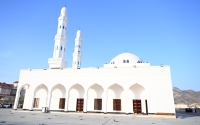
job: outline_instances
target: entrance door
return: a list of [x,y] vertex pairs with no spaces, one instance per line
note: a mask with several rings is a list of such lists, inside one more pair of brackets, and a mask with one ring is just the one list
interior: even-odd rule
[[65,98],[60,98],[59,107],[59,109],[64,109],[65,107]]
[[84,99],[77,99],[76,111],[81,112],[79,111],[83,111],[83,109]]
[[117,111],[121,111],[121,99],[113,99],[113,110]]
[[138,113],[136,114],[141,113],[141,100],[133,100],[133,109],[134,113]]
[[102,99],[94,99],[94,110],[102,110]]
[[39,108],[39,102],[40,98],[34,98],[34,103],[33,108]]

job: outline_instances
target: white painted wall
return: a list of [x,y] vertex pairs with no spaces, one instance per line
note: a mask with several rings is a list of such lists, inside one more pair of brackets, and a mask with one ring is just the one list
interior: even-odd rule
[[[125,112],[127,106],[129,113],[133,112],[131,105],[132,105],[131,100],[135,97],[142,99],[142,104],[145,104],[144,101],[146,98],[148,102],[148,109],[149,113],[164,112],[175,113],[171,79],[170,66],[159,67],[161,66],[143,66],[135,68],[101,68],[99,69],[93,68],[71,69],[69,68],[61,70],[60,69],[34,70],[21,70],[20,74],[19,83],[19,88],[24,85],[29,84],[36,92],[35,88],[42,84],[46,85],[46,88],[42,95],[36,94],[36,96],[46,98],[47,90],[52,91],[54,86],[59,83],[63,85],[66,89],[66,95],[69,96],[68,105],[68,110],[75,111],[76,109],[76,98],[84,98],[86,92],[88,95],[88,106],[86,107],[88,111],[93,109],[89,107],[94,107],[90,103],[92,99],[96,96],[94,92],[101,93],[102,91],[101,87],[92,88],[95,90],[91,90],[91,86],[95,84],[99,84],[107,94],[106,97],[108,97],[107,104],[107,110],[103,108],[106,113],[112,111],[112,98],[122,98],[122,111],[120,112]],[[126,89],[131,94],[128,98],[129,105],[126,102]],[[142,105],[142,111],[145,112],[145,107],[146,106]],[[142,92],[141,88],[144,88],[144,91]],[[43,90],[37,90],[38,93]],[[136,87],[130,87],[134,85]],[[120,85],[122,87],[116,87]],[[101,101],[105,102],[105,99]],[[92,94],[93,97],[89,96]],[[138,86],[134,84],[140,85]]]

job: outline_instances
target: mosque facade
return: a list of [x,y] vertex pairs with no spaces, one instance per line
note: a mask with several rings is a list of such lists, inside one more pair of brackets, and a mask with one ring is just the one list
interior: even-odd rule
[[82,43],[81,30],[77,31],[75,40],[75,44],[71,68],[67,68],[67,63],[65,60],[65,49],[67,40],[66,29],[68,20],[67,17],[67,11],[66,7],[62,7],[59,19],[58,17],[58,24],[57,33],[55,36],[55,42],[54,46],[53,57],[48,59],[49,69],[33,69],[21,70],[20,73],[17,92],[13,109],[17,110],[17,107],[21,89],[25,88],[26,90],[23,107],[24,110],[40,110],[44,107],[48,107],[49,111],[81,112],[120,113],[130,114],[135,113],[139,114],[141,113],[145,114],[164,113],[175,113],[170,66],[158,65],[160,66],[152,66],[147,62],[143,62],[142,59],[135,55],[127,52],[118,55],[111,60],[109,64],[104,64],[103,67],[83,68],[81,66],[82,52],[81,54]]

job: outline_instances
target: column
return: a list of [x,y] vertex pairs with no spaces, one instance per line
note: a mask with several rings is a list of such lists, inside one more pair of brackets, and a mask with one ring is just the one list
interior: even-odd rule
[[64,111],[67,112],[68,110],[68,101],[69,99],[68,92],[65,97],[65,107]]
[[13,109],[16,110],[17,110],[17,108],[19,97],[20,95],[18,91],[20,89],[17,89],[16,98],[15,96],[15,101]]
[[103,105],[102,103],[103,109],[104,114],[107,114],[107,95],[105,90],[102,95],[103,96],[102,101]]
[[22,107],[23,110],[28,109],[27,105],[28,103],[27,99],[29,98],[28,89],[24,90],[26,91],[25,94],[24,98],[23,109]]
[[34,98],[34,94],[33,93],[31,97],[30,95],[30,105],[29,110],[32,111],[33,109]]
[[48,112],[50,109],[51,98],[51,94],[52,93],[48,94],[47,100],[46,107],[48,107]]
[[129,89],[126,89],[125,94],[126,92],[126,98],[125,96],[126,104],[126,115],[128,115],[129,111],[129,96],[128,91],[129,93]]
[[87,113],[87,93],[85,93],[84,100],[84,107],[83,112],[86,113]]

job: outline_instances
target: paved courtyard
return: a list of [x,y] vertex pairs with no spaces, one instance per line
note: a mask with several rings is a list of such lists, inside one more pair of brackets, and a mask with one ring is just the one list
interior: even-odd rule
[[60,112],[46,113],[42,113],[39,111],[21,111],[23,110],[13,111],[12,109],[8,109],[0,108],[0,125],[150,125],[154,124],[161,125],[200,125],[200,116],[190,115],[179,113],[177,113],[177,118],[151,118],[141,115],[137,116],[137,117],[133,115],[115,114],[107,114],[87,113],[64,113]]

